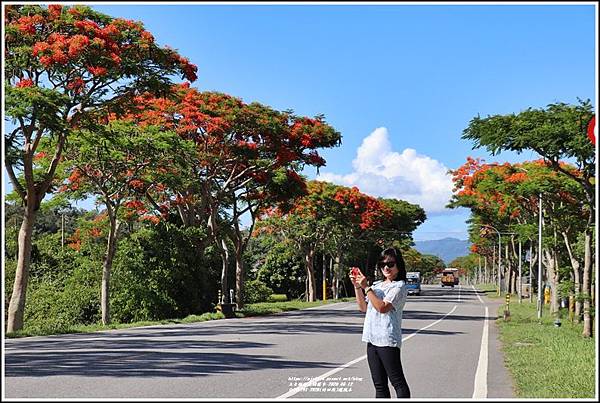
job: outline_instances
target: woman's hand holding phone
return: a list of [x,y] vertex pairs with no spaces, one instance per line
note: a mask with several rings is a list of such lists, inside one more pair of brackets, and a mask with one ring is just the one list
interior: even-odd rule
[[358,267],[351,267],[349,276],[354,287],[356,288],[360,288],[366,286],[366,278],[362,273]]

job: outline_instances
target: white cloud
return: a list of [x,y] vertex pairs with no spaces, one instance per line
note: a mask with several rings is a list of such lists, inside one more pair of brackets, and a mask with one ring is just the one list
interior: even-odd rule
[[389,138],[388,131],[384,126],[376,129],[364,139],[357,151],[356,157],[352,162],[354,172],[345,175],[323,172],[316,179],[347,186],[357,186],[362,192],[375,197],[396,198],[420,205],[428,213],[438,213],[446,211],[445,206],[451,198],[453,185],[448,170],[442,163],[425,155],[417,154],[416,150],[408,148],[399,153],[393,150]]

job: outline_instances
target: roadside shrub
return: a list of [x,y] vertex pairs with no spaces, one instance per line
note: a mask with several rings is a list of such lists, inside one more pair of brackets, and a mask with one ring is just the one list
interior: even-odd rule
[[271,295],[273,294],[273,290],[265,284],[259,280],[253,280],[245,283],[244,287],[245,303],[251,303],[264,302],[268,301]]
[[100,317],[100,280],[98,274],[94,270],[83,267],[77,267],[65,283],[55,280],[45,279],[32,284],[29,291],[24,316],[24,330],[34,330],[48,332],[59,332],[75,325],[99,323]]
[[161,223],[155,226],[140,229],[129,237],[121,240],[113,268],[111,302],[112,320],[124,323],[137,321],[182,318],[192,314],[200,314],[212,310],[215,301],[220,273],[213,268],[220,267],[215,255],[203,248],[207,236],[201,228],[184,228],[168,223]]
[[306,273],[302,256],[296,254],[296,250],[292,248],[284,242],[280,242],[272,245],[268,252],[262,265],[258,269],[256,278],[263,282],[277,294],[286,294],[288,299],[299,298],[305,291],[305,285]]
[[271,294],[268,299],[268,302],[284,302],[288,300],[287,295],[285,294]]
[[4,291],[5,289],[4,296],[5,306],[4,315],[5,323],[7,323],[8,313],[8,309],[13,288],[15,277],[16,271],[17,261],[13,259],[9,259],[5,258],[4,263]]
[[[58,333],[75,325],[85,325],[97,323],[100,319],[100,291],[102,267],[102,263],[86,250],[77,251],[67,246],[61,248],[61,241],[60,234],[39,235],[33,246],[26,306],[24,313],[24,330]],[[14,279],[14,263],[9,264],[6,281],[10,278],[11,284],[4,296],[9,299]]]

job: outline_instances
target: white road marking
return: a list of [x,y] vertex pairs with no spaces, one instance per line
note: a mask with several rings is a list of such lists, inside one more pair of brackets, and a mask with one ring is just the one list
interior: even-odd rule
[[484,321],[482,336],[481,346],[478,364],[475,376],[473,398],[487,398],[487,383],[488,361],[488,308],[486,305],[485,310],[486,319]]
[[484,304],[484,303],[479,294],[479,291],[478,293],[474,286],[472,286],[473,289],[476,293],[476,295],[482,304]]
[[[292,396],[326,378],[342,370],[367,358],[366,354],[343,365],[302,384],[295,388],[290,390],[282,395],[275,398],[277,399],[284,399]],[[438,320],[426,326],[407,336],[402,339],[403,342],[407,341],[421,331],[429,328],[440,322],[456,310],[457,306],[456,304],[451,311],[446,314]]]
[[[487,306],[485,306],[485,317],[483,327],[480,352],[479,359],[474,381],[474,390],[472,398],[487,398],[487,383],[488,361],[488,334],[489,322],[488,324],[489,311]],[[477,296],[482,304],[484,303],[478,292]],[[476,291],[475,287],[472,288]]]

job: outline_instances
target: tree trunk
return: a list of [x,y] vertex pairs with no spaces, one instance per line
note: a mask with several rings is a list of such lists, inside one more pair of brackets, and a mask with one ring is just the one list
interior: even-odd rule
[[111,212],[112,208],[108,207],[110,225],[107,243],[107,248],[103,265],[101,291],[101,308],[102,324],[106,325],[110,324],[110,280],[112,265],[116,251],[117,233],[119,226],[116,217],[116,212]]
[[518,272],[513,268],[511,271],[511,293],[514,294],[518,294],[517,280],[518,278]]
[[487,256],[484,256],[484,283],[489,283],[489,277],[487,261]]
[[512,279],[513,275],[512,264],[509,254],[509,246],[508,241],[505,244],[504,270],[505,290],[506,293],[511,294],[512,292]]
[[334,284],[334,294],[336,299],[339,299],[340,287],[340,281],[343,281],[340,264],[341,260],[341,252],[338,251],[335,258],[334,269],[333,269],[335,277]]
[[306,298],[307,301],[311,302],[315,301],[316,291],[316,287],[314,273],[314,257],[315,253],[314,249],[310,249],[305,256],[305,266],[307,275]]
[[239,239],[236,239],[235,246],[236,277],[236,300],[238,310],[244,306],[244,291],[245,273],[243,261],[243,248]]
[[590,279],[591,267],[591,244],[592,238],[590,232],[589,226],[585,229],[584,237],[585,235],[584,252],[583,286],[582,294],[586,297],[583,302],[583,330],[582,335],[585,337],[592,337],[592,323],[590,313],[590,305],[591,283]]
[[[13,168],[13,164],[6,160],[4,161],[9,177],[25,206],[23,220],[18,237],[18,252],[15,279],[7,314],[7,332],[14,332],[22,329],[24,324],[24,313],[28,280],[31,260],[33,225],[42,200],[54,177],[66,138],[65,135],[58,134],[58,139],[53,159],[43,181],[36,184],[34,177],[32,160],[39,140],[41,138],[43,129],[39,129],[37,134],[33,134],[35,118],[27,128],[21,126],[22,131],[25,135],[25,141],[23,145],[23,171],[26,187],[25,189],[16,177]],[[32,134],[36,138],[32,143]]]
[[232,302],[229,294],[228,285],[228,269],[229,251],[226,243],[224,239],[220,239],[220,253],[222,262],[221,285],[221,290],[223,298],[223,303],[227,304]]
[[334,270],[334,261],[333,256],[330,256],[329,265],[331,282],[331,286],[332,296],[333,298],[337,299],[337,296],[335,294],[335,286],[334,284],[336,280],[337,275],[336,277]]
[[[545,259],[545,264],[547,276],[546,275],[547,281],[550,285],[551,296],[550,299],[550,312],[554,313],[558,311],[558,270],[556,269],[557,261],[554,251],[550,251],[544,248],[543,252]],[[543,299],[544,292],[542,292],[542,297]]]
[[[581,270],[580,263],[573,254],[571,244],[568,235],[565,231],[561,231],[570,261],[572,269],[574,285],[574,292],[576,296],[580,294],[581,284]],[[575,304],[574,319],[575,323],[579,323],[581,318],[581,309],[582,305],[580,301],[575,300]]]
[[[221,277],[221,300],[219,303],[229,304],[231,301],[228,288],[228,271],[229,251],[225,239],[221,238],[218,233],[217,222],[218,209],[215,203],[207,203],[209,210],[207,224],[211,238],[221,257],[222,264]],[[204,197],[208,200],[210,197],[210,192],[206,190],[204,192]]]
[[17,265],[12,293],[8,309],[7,328],[7,333],[22,330],[23,326],[25,302],[31,259],[33,225],[38,211],[32,207],[26,206],[25,212],[18,236],[18,252]]
[[534,283],[534,262],[537,256],[534,256],[533,251],[533,242],[534,241],[530,240],[529,249],[529,285],[530,283],[529,290],[529,301],[533,303],[533,299],[534,289],[533,287]]

